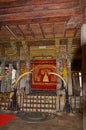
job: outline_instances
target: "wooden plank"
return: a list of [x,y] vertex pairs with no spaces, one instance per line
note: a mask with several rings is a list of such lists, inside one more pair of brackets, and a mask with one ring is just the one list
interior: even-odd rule
[[61,9],[55,10],[50,10],[44,11],[46,10],[42,11],[38,12],[40,11],[26,12],[24,14],[20,13],[15,13],[4,15],[0,15],[0,20],[1,18],[0,22],[2,25],[9,24],[16,24],[21,23],[19,24],[23,23],[21,24],[26,23],[32,23],[36,22],[34,23],[39,22],[37,23],[44,22],[58,22],[65,21],[69,20],[70,15],[72,16],[76,16],[82,19],[82,11],[81,13],[79,6],[78,8],[68,9],[63,9],[59,10]]
[[27,26],[27,27],[31,34],[34,39],[35,37],[35,35],[33,30],[31,26],[30,25],[29,23]]
[[54,4],[52,3],[58,4],[63,3],[67,3],[71,2],[71,3],[75,1],[78,2],[78,0],[57,0],[59,1],[55,0],[26,0],[28,1],[23,0],[19,1],[16,0],[11,2],[3,1],[1,2],[0,0],[0,8],[6,8],[20,6],[24,6],[25,4],[28,5],[36,5],[40,4],[38,5],[45,4]]
[[25,34],[24,33],[18,24],[17,27],[20,31],[24,39],[26,38]]
[[11,30],[10,26],[7,25],[5,26],[6,28],[12,35],[17,41],[18,39],[18,38],[15,33]]
[[19,6],[7,8],[4,8],[0,9],[0,15],[8,14],[15,13],[19,13],[23,12],[22,13],[27,12],[31,12],[35,11],[33,12],[37,11],[50,10],[66,9],[75,8],[75,7],[79,7],[79,1],[78,3],[76,2],[67,2],[69,3],[57,4],[56,3],[54,4],[55,3],[49,4],[45,4],[47,5],[43,4],[39,5],[41,4],[39,4],[35,6],[36,5],[28,5],[20,6],[19,8]]

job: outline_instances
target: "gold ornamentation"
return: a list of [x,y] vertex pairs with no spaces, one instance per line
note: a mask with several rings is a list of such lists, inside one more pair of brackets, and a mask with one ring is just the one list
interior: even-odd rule
[[49,81],[47,73],[45,73],[43,80],[43,82],[49,82]]
[[55,75],[60,78],[63,82],[64,84],[64,86],[67,90],[67,83],[63,77],[59,74],[51,72],[48,74],[51,74]]

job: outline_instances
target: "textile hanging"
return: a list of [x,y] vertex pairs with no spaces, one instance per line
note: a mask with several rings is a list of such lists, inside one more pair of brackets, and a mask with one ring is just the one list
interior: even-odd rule
[[49,72],[56,72],[56,60],[36,60],[32,61],[31,65],[31,69],[33,69],[32,78],[31,84],[31,88],[37,90],[56,90],[56,76],[54,75],[50,75]]

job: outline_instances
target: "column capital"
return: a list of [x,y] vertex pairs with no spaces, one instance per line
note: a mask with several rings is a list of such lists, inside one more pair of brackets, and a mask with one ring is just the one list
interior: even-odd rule
[[55,46],[56,54],[58,57],[59,49],[60,39],[58,38],[56,38],[55,41]]
[[68,39],[68,43],[70,43],[71,44],[73,40],[73,38],[71,37],[69,38]]
[[59,40],[59,38],[55,38],[55,45],[59,45],[60,38]]
[[26,41],[24,40],[23,39],[22,44],[24,50],[25,58],[26,60],[30,59],[30,53],[29,52],[30,50],[28,46]]
[[67,49],[67,57],[70,58],[71,58],[72,46],[72,44],[73,38],[68,38]]

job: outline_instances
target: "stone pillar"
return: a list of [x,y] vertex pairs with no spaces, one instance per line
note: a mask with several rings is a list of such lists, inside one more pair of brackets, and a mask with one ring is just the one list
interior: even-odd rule
[[8,79],[8,84],[7,91],[10,92],[11,91],[12,83],[12,64],[10,62],[9,66]]
[[82,69],[83,83],[83,130],[86,130],[86,24],[83,24],[81,28],[81,39],[82,53]]
[[[1,81],[1,92],[4,92],[5,91],[5,87],[4,89],[5,86],[5,83],[4,82],[5,78],[3,77]],[[1,68],[1,74],[3,74],[5,70],[5,61],[2,61]]]
[[73,91],[72,90],[72,83],[71,70],[71,52],[72,42],[72,38],[69,38],[68,40],[67,53],[67,80],[68,90],[68,94],[71,95],[72,95]]

